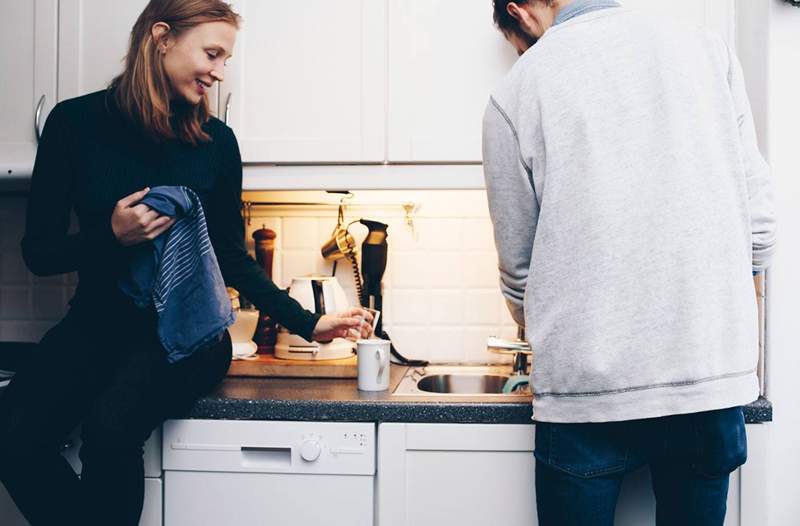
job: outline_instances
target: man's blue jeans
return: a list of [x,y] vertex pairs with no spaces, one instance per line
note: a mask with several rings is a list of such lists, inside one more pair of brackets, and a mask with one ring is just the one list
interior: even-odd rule
[[742,407],[649,419],[618,422],[562,424],[541,422],[536,424],[536,496],[540,526],[613,526],[616,503],[624,475],[647,464],[650,468],[656,503],[656,525],[661,526],[722,526],[725,517],[729,474],[745,462],[747,454],[745,429]]

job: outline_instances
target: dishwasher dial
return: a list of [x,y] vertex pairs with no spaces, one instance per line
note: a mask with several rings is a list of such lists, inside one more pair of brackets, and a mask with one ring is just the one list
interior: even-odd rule
[[312,462],[318,459],[321,453],[322,449],[320,444],[318,440],[312,439],[307,439],[303,441],[301,446],[300,453],[302,459],[308,462]]

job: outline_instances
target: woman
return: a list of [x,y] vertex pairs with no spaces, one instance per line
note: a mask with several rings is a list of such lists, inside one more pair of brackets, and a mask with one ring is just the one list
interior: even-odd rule
[[[41,138],[32,179],[25,236],[22,242],[24,260],[34,274],[42,276],[78,271],[79,284],[67,316],[44,336],[37,350],[0,399],[0,478],[31,524],[138,524],[143,498],[143,442],[168,417],[178,415],[225,377],[231,358],[230,336],[169,365],[156,331],[158,317],[152,307],[139,310],[119,288],[133,246],[155,239],[171,227],[174,220],[137,203],[153,185],[187,186],[201,198],[212,244],[224,279],[281,324],[308,339],[322,341],[346,335],[371,315],[360,309],[320,317],[309,312],[271,283],[246,252],[240,206],[242,167],[236,139],[229,128],[209,114],[206,91],[223,76],[224,63],[234,45],[240,17],[220,0],[152,0],[134,24],[125,69],[106,90],[59,103],[52,111]],[[80,480],[58,452],[67,434],[81,422],[82,426],[82,475]],[[79,232],[67,233],[73,209],[78,217]]]

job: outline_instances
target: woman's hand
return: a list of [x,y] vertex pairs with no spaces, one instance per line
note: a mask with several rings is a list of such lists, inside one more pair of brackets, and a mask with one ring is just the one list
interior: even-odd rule
[[141,200],[150,188],[145,188],[140,191],[131,194],[118,201],[114,209],[111,219],[112,230],[121,245],[130,246],[156,238],[174,224],[175,219],[168,216],[163,216],[154,211],[144,204],[134,204]]
[[353,339],[364,338],[369,338],[372,334],[372,326],[373,317],[371,313],[361,308],[356,307],[348,310],[333,314],[327,315],[323,315],[319,320],[312,334],[312,340],[320,342],[325,342],[337,337]]

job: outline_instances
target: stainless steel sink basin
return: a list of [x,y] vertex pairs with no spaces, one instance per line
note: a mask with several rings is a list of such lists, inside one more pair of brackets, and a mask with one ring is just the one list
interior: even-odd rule
[[484,374],[435,374],[422,377],[417,383],[417,388],[423,391],[438,393],[453,393],[476,394],[493,393],[497,394],[502,393],[503,387],[508,379],[508,376],[504,376]]
[[455,366],[429,366],[409,369],[392,394],[400,396],[409,396],[446,397],[451,396],[511,399],[530,399],[530,392],[528,388],[512,393],[503,393],[502,389],[509,377],[510,365],[492,366]]

